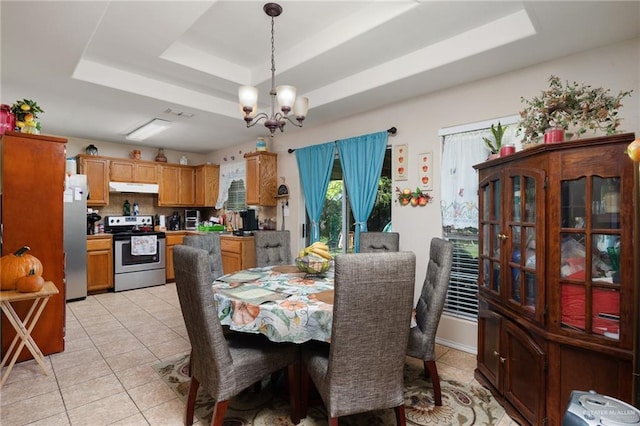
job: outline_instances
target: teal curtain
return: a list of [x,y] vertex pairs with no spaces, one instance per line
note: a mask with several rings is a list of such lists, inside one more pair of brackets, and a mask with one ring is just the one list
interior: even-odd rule
[[359,232],[367,230],[367,220],[372,210],[376,200],[378,187],[385,154],[388,137],[387,131],[370,134],[336,141],[343,173],[343,178],[349,197],[355,223],[354,244],[354,251],[359,253]]
[[311,243],[315,242],[319,240],[319,221],[322,213],[324,201],[331,175],[335,152],[335,142],[328,143],[301,148],[295,150],[301,184],[305,199],[306,210],[312,224],[311,235],[310,239]]

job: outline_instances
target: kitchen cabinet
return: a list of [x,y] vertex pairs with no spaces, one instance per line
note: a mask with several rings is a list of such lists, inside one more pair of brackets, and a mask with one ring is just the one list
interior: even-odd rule
[[160,168],[160,179],[158,201],[158,206],[182,206],[189,207],[195,205],[195,172],[193,166],[171,165],[162,165]]
[[[51,297],[31,335],[44,355],[64,351],[65,300],[63,233],[63,196],[65,176],[66,150],[66,139],[48,136],[6,132],[0,140],[0,183],[2,187],[1,219],[2,229],[2,256],[11,253],[26,245],[30,247],[29,253],[39,259],[43,266],[43,278],[54,283],[60,293]],[[1,321],[2,341],[2,354],[6,353],[16,333],[6,318]],[[17,302],[13,304],[18,315],[22,318],[26,316],[31,302]],[[24,348],[17,360],[22,361],[32,358],[30,352]]]
[[219,165],[201,165],[194,168],[195,180],[195,205],[201,207],[214,207],[217,201],[219,190]]
[[246,204],[253,206],[276,206],[277,202],[276,198],[277,192],[276,188],[277,182],[277,154],[266,152],[255,152],[245,154],[246,166]]
[[183,244],[184,236],[186,233],[177,231],[179,232],[166,232],[166,280],[167,282],[175,280],[174,266],[173,259],[173,250],[175,245]]
[[479,269],[478,366],[475,377],[490,388],[512,417],[524,423],[560,425],[572,390],[593,390],[633,404],[634,360],[637,356],[633,337],[638,331],[638,316],[633,312],[638,300],[639,273],[638,228],[638,168],[624,153],[626,146],[636,137],[626,134],[536,146],[505,157],[474,166],[479,172]]
[[113,256],[112,241],[111,235],[105,234],[88,237],[87,242],[87,292],[90,293],[98,291],[102,291],[112,289],[114,285]]
[[109,159],[95,156],[85,155],[79,155],[76,157],[78,165],[78,173],[87,175],[88,193],[87,205],[90,207],[97,206],[107,206],[109,203],[109,191],[108,187],[109,177]]
[[255,243],[253,237],[241,237],[229,235],[222,235],[220,238],[222,263],[223,265],[223,272],[226,274],[245,269],[255,267],[256,263],[255,258]]
[[122,159],[112,159],[110,162],[110,180],[120,182],[147,183],[158,184],[158,167],[157,163]]

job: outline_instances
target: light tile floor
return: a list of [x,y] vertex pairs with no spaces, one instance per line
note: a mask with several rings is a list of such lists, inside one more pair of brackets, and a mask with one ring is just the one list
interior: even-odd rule
[[[189,352],[190,348],[178,301],[174,283],[167,285],[117,293],[105,293],[67,304],[66,348],[64,352],[45,357],[51,374],[45,376],[36,362],[32,360],[17,364],[0,392],[0,423],[4,426],[33,425],[86,425],[90,426],[109,425],[182,425],[184,405],[161,380],[151,366],[162,360],[168,360]],[[466,382],[472,381],[476,361],[474,355],[438,345],[438,367],[440,376]],[[517,425],[505,415],[497,425],[502,426]]]

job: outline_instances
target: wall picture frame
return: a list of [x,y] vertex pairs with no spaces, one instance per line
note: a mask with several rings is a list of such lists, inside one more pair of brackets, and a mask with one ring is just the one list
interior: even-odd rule
[[399,181],[404,181],[408,180],[408,148],[407,144],[403,144],[394,146],[393,157],[393,176],[394,180]]
[[425,152],[418,155],[418,168],[419,176],[420,188],[424,190],[433,190],[433,177],[432,173],[433,167],[433,156],[432,152]]

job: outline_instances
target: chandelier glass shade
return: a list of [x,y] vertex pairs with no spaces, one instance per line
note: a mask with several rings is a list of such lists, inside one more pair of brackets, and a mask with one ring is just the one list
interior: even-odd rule
[[[296,87],[287,85],[275,86],[275,62],[274,55],[275,51],[274,32],[274,18],[282,13],[282,7],[275,3],[266,3],[263,8],[266,14],[271,17],[271,89],[269,93],[271,100],[271,114],[257,112],[258,88],[251,86],[240,86],[238,92],[240,105],[247,127],[251,127],[264,119],[264,124],[269,130],[272,137],[276,129],[283,131],[286,123],[289,122],[298,127],[302,127],[302,123],[306,117],[308,109],[308,98],[304,97],[296,97]],[[279,111],[276,111],[276,101],[279,107]]]

